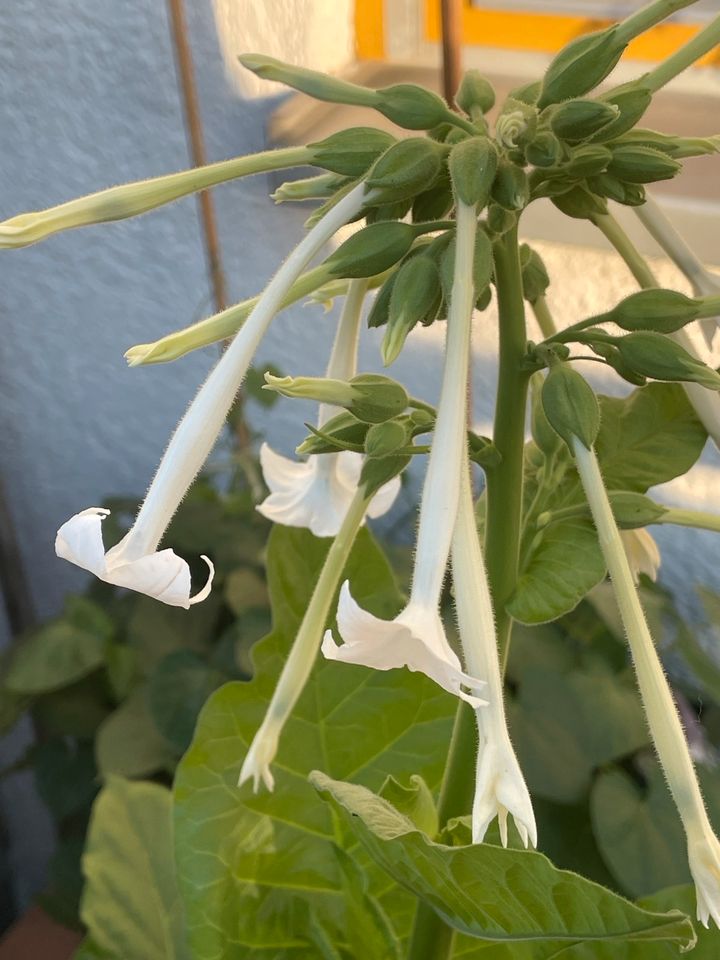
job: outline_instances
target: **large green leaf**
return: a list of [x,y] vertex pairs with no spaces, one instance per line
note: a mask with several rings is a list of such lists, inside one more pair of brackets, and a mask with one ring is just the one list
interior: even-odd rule
[[[633,896],[647,895],[662,887],[686,882],[690,879],[685,840],[678,813],[667,788],[659,763],[650,757],[644,757],[638,766],[638,774],[635,778],[619,768],[610,769],[600,774],[593,785],[591,804],[593,827],[600,851],[617,881]],[[720,823],[720,775],[712,768],[698,767],[698,774],[711,818],[716,823]]]
[[629,941],[668,941],[684,948],[692,945],[695,938],[691,922],[680,912],[659,913],[642,910],[612,892],[577,875],[556,869],[543,855],[529,851],[508,850],[489,844],[449,847],[434,843],[391,805],[362,786],[332,780],[324,774],[315,771],[310,780],[342,817],[346,828],[355,833],[373,858],[397,881],[426,901],[454,929],[478,939],[503,943],[549,941],[554,952],[582,941],[616,942]]
[[228,677],[208,664],[202,657],[190,650],[177,650],[165,657],[157,666],[150,677],[148,692],[148,705],[156,728],[174,749],[181,753],[189,746],[199,712],[206,700]]
[[113,960],[189,960],[182,906],[177,887],[172,850],[172,816],[170,791],[153,784],[135,783],[112,777],[104,788],[94,807],[83,864],[86,884],[81,907],[81,917],[87,927],[92,950],[87,946],[85,955],[107,957]]
[[[392,957],[411,920],[415,902],[372,865],[367,869],[369,890],[358,898],[338,846],[339,828],[306,779],[311,770],[318,767],[337,777],[351,777],[378,790],[389,774],[407,786],[412,773],[421,775],[433,791],[439,785],[456,701],[423,676],[402,671],[381,672],[319,659],[281,738],[275,767],[275,792],[253,795],[249,783],[239,790],[236,785],[243,758],[267,708],[278,675],[307,603],[329,544],[305,531],[276,527],[268,546],[268,577],[273,609],[274,632],[254,648],[254,680],[228,684],[215,693],[202,711],[191,748],[180,763],[176,780],[176,854],[194,955],[199,960],[247,960],[272,957],[302,960],[330,955],[321,944],[328,940],[352,955],[374,960]],[[402,602],[385,559],[366,530],[361,531],[346,570],[357,601],[381,616],[393,616]],[[394,927],[389,933],[385,915],[391,915]],[[359,850],[360,864],[368,865],[367,857]]]
[[18,644],[4,680],[6,688],[16,694],[39,694],[58,689],[81,679],[102,665],[104,661],[106,639],[102,634],[79,626],[66,619],[59,619],[49,623]]
[[113,774],[129,777],[145,777],[164,770],[172,769],[176,761],[178,754],[161,734],[154,723],[147,701],[147,695],[144,687],[138,687],[127,700],[103,721],[98,730],[95,742],[96,761],[99,773],[103,778]]
[[688,471],[700,456],[707,438],[707,433],[695,414],[682,386],[670,383],[652,383],[623,398],[601,397],[601,429],[595,445],[605,481],[608,489],[645,492],[649,487],[666,482]]

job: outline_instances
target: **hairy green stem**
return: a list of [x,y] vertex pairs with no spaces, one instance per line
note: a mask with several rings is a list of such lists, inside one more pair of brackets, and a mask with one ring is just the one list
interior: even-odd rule
[[507,658],[513,621],[506,609],[517,583],[522,514],[524,442],[527,396],[530,375],[523,367],[527,343],[517,231],[515,226],[495,246],[495,268],[499,315],[499,375],[493,441],[501,458],[499,464],[487,473],[487,516],[485,546],[487,570],[494,606],[501,663],[504,668]]
[[552,338],[558,331],[544,296],[540,295],[531,305],[535,317],[541,332],[543,336],[546,340]]
[[659,524],[669,524],[678,525],[717,532],[720,532],[720,515],[714,514],[709,512],[692,510],[677,508],[668,508],[666,512],[656,521]]
[[617,29],[618,37],[627,42],[631,40],[676,12],[694,4],[698,0],[656,0],[632,14],[618,24]]
[[653,92],[657,91],[696,62],[720,43],[720,16],[717,16],[690,41],[642,78],[643,85],[648,86]]

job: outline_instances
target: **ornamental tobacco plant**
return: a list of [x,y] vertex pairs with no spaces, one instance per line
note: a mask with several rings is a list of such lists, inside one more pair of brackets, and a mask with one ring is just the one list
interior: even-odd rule
[[[266,376],[267,390],[320,403],[319,418],[297,450],[308,462],[289,461],[263,446],[261,460],[270,494],[258,510],[277,524],[268,548],[274,631],[256,646],[252,682],[226,684],[209,699],[176,776],[173,798],[160,787],[110,779],[97,803],[84,864],[88,885],[82,914],[90,933],[80,956],[370,958],[521,957],[669,957],[699,942],[689,911],[705,926],[720,926],[720,853],[682,723],[638,596],[637,575],[657,568],[657,551],[644,527],[669,522],[720,530],[719,517],[663,508],[646,495],[650,487],[689,470],[708,436],[720,435],[720,379],[686,329],[698,322],[711,342],[720,306],[718,287],[648,199],[645,185],[678,175],[686,158],[718,152],[720,139],[670,136],[637,126],[656,92],[720,41],[720,17],[663,63],[631,82],[598,91],[633,39],[690,1],[656,0],[620,23],[573,41],[556,55],[542,79],[512,91],[490,126],[495,93],[484,76],[469,70],[456,95],[457,112],[432,92],[408,83],[372,90],[254,54],[239,58],[248,69],[321,100],[370,107],[412,135],[399,139],[374,128],[351,128],[305,148],[273,151],[111,190],[0,223],[0,246],[21,246],[72,227],[133,216],[222,181],[253,173],[311,164],[324,172],[280,187],[276,200],[319,200],[305,236],[259,296],[126,354],[131,366],[165,362],[232,335],[233,339],[174,432],[133,525],[118,545],[104,549],[102,507],[82,510],[58,531],[56,552],[105,581],[187,609],[210,595],[213,575],[193,596],[189,563],[161,544],[167,526],[212,448],[264,334],[280,310],[304,297],[346,298],[325,378]],[[547,624],[574,609],[609,573],[652,742],[686,837],[686,857],[695,887],[637,905],[527,848],[544,842],[512,734],[513,702],[502,691],[517,624]],[[543,197],[568,216],[590,220],[613,244],[643,288],[608,311],[557,331],[544,296],[550,280],[538,255],[518,240],[523,211]],[[441,396],[435,410],[388,376],[356,372],[356,348],[364,298],[377,290],[367,323],[385,328],[381,359],[390,367],[416,324],[444,323],[446,335]],[[427,454],[409,598],[403,600],[364,522],[390,508],[404,469]],[[466,429],[471,323],[495,296],[499,315],[499,374],[492,439]],[[662,289],[612,215],[608,200],[632,207],[690,278],[695,297]],[[133,855],[156,833],[151,873],[163,909],[130,899],[127,911],[104,917],[102,905]],[[625,402],[597,396],[572,365],[585,349],[637,389]],[[128,859],[111,866],[100,855],[108,822],[128,822]],[[457,650],[441,607],[449,565],[459,636]],[[316,267],[311,264],[341,226],[360,221],[359,229]],[[637,445],[649,422],[661,441],[654,457]],[[528,340],[525,302],[536,315],[545,340]],[[484,492],[474,505],[470,469],[474,462],[484,474]],[[701,950],[720,949],[716,933],[702,934]],[[310,549],[302,527],[321,539]],[[177,879],[169,868],[173,841]]]

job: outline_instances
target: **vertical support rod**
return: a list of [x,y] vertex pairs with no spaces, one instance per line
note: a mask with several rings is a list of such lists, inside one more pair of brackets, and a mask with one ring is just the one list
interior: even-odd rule
[[463,0],[441,0],[442,63],[443,75],[443,94],[448,103],[452,106],[454,96],[459,86],[461,77],[461,40],[462,6]]

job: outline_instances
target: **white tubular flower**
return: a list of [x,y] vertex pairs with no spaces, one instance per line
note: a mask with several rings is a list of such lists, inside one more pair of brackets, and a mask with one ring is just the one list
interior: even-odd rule
[[476,694],[483,685],[465,674],[447,639],[439,614],[439,605],[458,505],[461,474],[465,460],[467,383],[473,303],[472,264],[477,223],[475,208],[458,201],[455,273],[452,290],[442,385],[435,430],[423,489],[411,592],[407,607],[392,621],[384,621],[363,610],[352,597],[347,583],[342,587],[337,616],[338,630],[344,643],[339,647],[328,630],[323,641],[322,651],[326,658],[383,669],[403,667],[425,673],[445,689],[474,706],[483,704]]
[[631,651],[639,687],[655,748],[686,833],[689,865],[696,889],[698,918],[706,927],[710,917],[720,927],[720,845],[710,824],[679,715],[653,642],[635,586],[630,568],[612,512],[595,454],[576,438],[572,444],[578,470],[588,500],[612,582]]
[[[712,273],[705,268],[683,238],[675,229],[658,204],[648,195],[643,206],[633,208],[639,219],[690,282],[696,296],[720,296],[720,276]],[[718,324],[718,317],[699,321],[708,345],[711,347]]]
[[198,596],[190,598],[190,575],[187,563],[168,549],[157,551],[158,544],[179,504],[212,449],[256,350],[271,321],[280,308],[288,289],[309,262],[337,230],[362,209],[364,186],[360,184],[344,197],[308,234],[294,250],[270,282],[244,325],[202,386],[175,430],[133,525],[121,542],[105,553],[100,522],[108,512],[96,507],[77,514],[60,528],[56,541],[56,553],[110,583],[144,593],[170,604],[187,608],[207,596],[212,576]]
[[472,811],[472,834],[474,843],[481,843],[491,822],[497,817],[502,844],[507,847],[507,815],[513,816],[519,834],[525,846],[537,844],[537,831],[531,798],[510,739],[504,711],[503,686],[499,662],[493,610],[485,566],[476,525],[468,464],[464,472],[457,518],[452,543],[452,566],[456,608],[464,658],[471,675],[486,681],[488,706],[475,711],[479,738],[475,793]]
[[620,535],[627,557],[634,581],[638,582],[640,574],[645,574],[653,581],[657,581],[657,575],[661,562],[661,556],[656,542],[649,532],[643,528],[621,530]]
[[[298,462],[278,455],[265,442],[260,449],[260,459],[265,481],[271,492],[257,510],[273,522],[295,527],[307,527],[316,537],[331,537],[337,534],[357,488],[362,467],[362,454],[349,451],[311,456],[307,462]],[[357,349],[362,307],[367,280],[351,280],[345,301],[326,374],[327,378],[347,381],[356,375]],[[381,488],[370,502],[367,513],[371,518],[379,517],[390,509],[400,489],[400,478],[397,477]],[[317,427],[322,428],[337,410],[321,403]]]
[[341,527],[327,555],[321,572],[289,655],[284,665],[265,717],[252,742],[241,769],[239,785],[249,780],[253,780],[254,792],[258,791],[261,782],[271,791],[275,785],[271,765],[276,755],[280,734],[305,686],[314,664],[331,604],[358,530],[362,524],[368,501],[361,490],[357,490],[345,514]]

